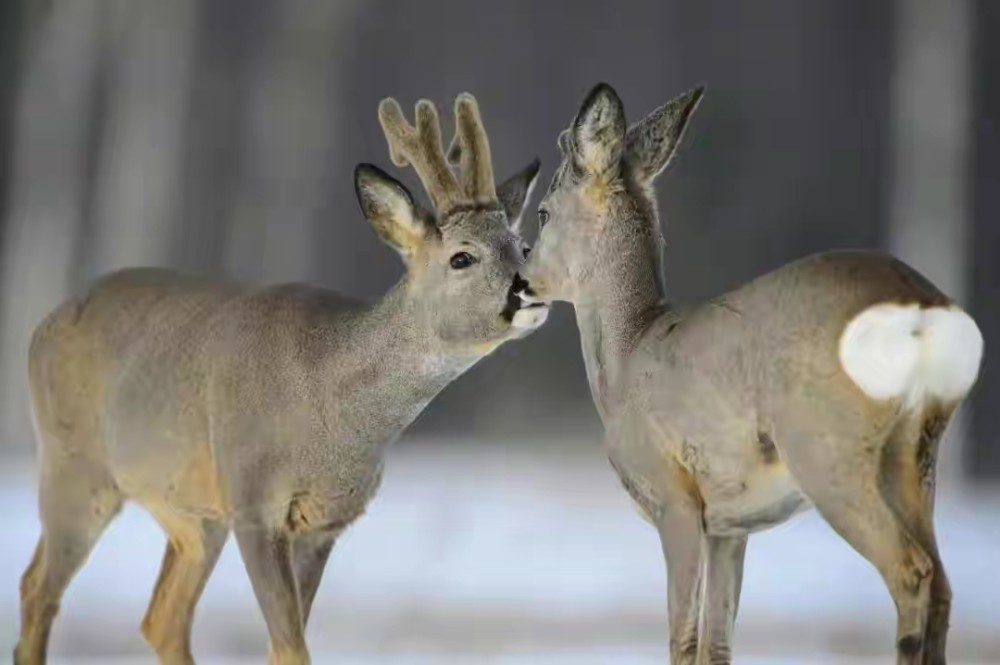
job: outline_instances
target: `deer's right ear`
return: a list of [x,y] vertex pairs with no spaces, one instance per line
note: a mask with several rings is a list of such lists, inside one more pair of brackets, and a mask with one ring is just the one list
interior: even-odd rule
[[645,184],[650,182],[661,173],[674,156],[689,121],[704,93],[704,86],[699,86],[668,102],[628,129],[626,136],[626,160],[634,177],[640,182]]
[[520,233],[522,214],[536,182],[541,162],[536,158],[524,168],[496,187],[496,192],[500,203],[505,212],[510,228],[514,231]]
[[623,105],[618,95],[610,85],[602,83],[594,87],[584,101],[572,127],[572,147],[577,165],[586,173],[597,176],[602,176],[618,168],[622,157],[626,127]]
[[355,170],[355,190],[361,209],[382,240],[398,251],[404,258],[410,256],[417,247],[425,241],[433,229],[416,206],[410,193],[402,184],[374,165],[368,164],[359,164]]

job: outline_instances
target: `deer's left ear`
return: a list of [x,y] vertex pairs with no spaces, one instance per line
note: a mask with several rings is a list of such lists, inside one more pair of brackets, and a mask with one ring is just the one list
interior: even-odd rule
[[662,172],[675,154],[691,116],[698,105],[704,93],[704,86],[699,86],[668,102],[628,129],[625,140],[625,160],[634,178],[641,183],[648,184]]
[[360,207],[380,238],[392,247],[408,262],[418,247],[436,231],[415,203],[411,194],[402,184],[374,165],[368,164],[359,164],[355,170],[355,188]]
[[584,101],[572,125],[572,145],[576,164],[585,174],[601,177],[613,172],[616,174],[622,158],[625,132],[625,117],[622,102],[612,87],[604,82],[594,87]]
[[536,182],[541,162],[536,158],[524,168],[496,187],[496,191],[498,199],[507,217],[510,228],[514,231],[519,233],[524,209]]

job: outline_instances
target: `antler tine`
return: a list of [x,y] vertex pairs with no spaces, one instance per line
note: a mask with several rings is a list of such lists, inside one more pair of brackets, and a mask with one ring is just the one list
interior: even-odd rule
[[389,147],[390,157],[394,164],[401,167],[412,165],[437,211],[442,213],[462,199],[461,188],[447,164],[442,148],[440,124],[434,104],[427,100],[419,100],[415,110],[416,127],[410,125],[406,120],[398,103],[393,98],[386,98],[379,104],[379,118]]
[[388,144],[391,162],[398,167],[405,167],[409,165],[403,151],[398,147],[400,143],[410,140],[415,131],[406,120],[397,101],[392,98],[385,98],[380,102],[378,112],[379,120]]
[[470,93],[462,93],[456,99],[454,111],[456,122],[456,131],[448,156],[450,162],[459,162],[459,171],[465,196],[477,204],[491,204],[497,201],[489,143],[476,99]]

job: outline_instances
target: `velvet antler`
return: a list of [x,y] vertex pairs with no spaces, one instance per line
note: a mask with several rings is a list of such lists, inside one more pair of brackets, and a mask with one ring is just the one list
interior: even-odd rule
[[379,118],[388,143],[392,162],[398,166],[413,165],[438,214],[443,215],[453,208],[463,206],[488,206],[497,204],[498,200],[493,175],[489,143],[475,98],[466,92],[456,98],[454,110],[456,121],[456,131],[449,155],[458,163],[458,180],[450,168],[442,148],[440,126],[437,112],[432,102],[425,100],[418,101],[415,111],[416,126],[411,126],[406,120],[398,103],[392,98],[383,99],[379,107]]

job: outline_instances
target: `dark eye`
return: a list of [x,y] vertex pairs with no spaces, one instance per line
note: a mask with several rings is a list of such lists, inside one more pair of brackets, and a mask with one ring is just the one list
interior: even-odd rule
[[549,212],[544,209],[538,209],[538,216],[539,224],[540,228],[545,226],[545,225],[549,220]]
[[524,246],[522,250],[523,254],[523,256],[526,260],[528,258],[531,252],[531,247],[527,246]]
[[453,255],[450,259],[450,267],[457,270],[465,269],[474,264],[477,260],[473,256],[466,252],[460,252]]

